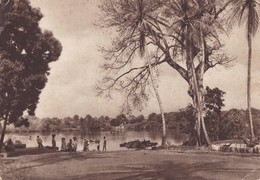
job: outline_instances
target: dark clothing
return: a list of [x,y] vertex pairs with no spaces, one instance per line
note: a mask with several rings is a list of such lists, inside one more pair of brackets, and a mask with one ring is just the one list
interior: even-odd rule
[[103,151],[106,151],[106,140],[104,140],[103,145]]
[[69,151],[73,151],[72,142],[70,141],[67,145],[67,150]]
[[11,139],[10,138],[7,142],[7,146],[6,144],[5,149],[7,152],[14,151],[15,151],[15,148],[13,143]]
[[38,137],[37,136],[38,149],[43,149],[44,148],[42,143],[42,139]]
[[56,143],[55,139],[52,139],[52,148],[55,149],[56,149]]
[[89,144],[86,140],[84,143],[84,146],[83,151],[89,151]]

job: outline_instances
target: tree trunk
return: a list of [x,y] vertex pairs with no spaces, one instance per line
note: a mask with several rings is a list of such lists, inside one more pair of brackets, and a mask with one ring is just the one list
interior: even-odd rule
[[198,82],[198,86],[200,87],[199,90],[199,94],[200,98],[199,96],[200,102],[199,100],[200,106],[199,104],[200,112],[201,117],[200,118],[201,122],[201,126],[204,136],[206,145],[210,145],[211,141],[210,143],[210,138],[209,138],[205,123],[205,118],[206,114],[205,109],[206,111],[205,102],[204,95],[205,95],[204,91],[203,80],[203,76],[201,76]]
[[250,140],[251,142],[255,140],[255,136],[254,132],[252,116],[251,107],[251,68],[252,52],[252,39],[251,28],[249,24],[248,27],[248,68],[247,85],[247,99],[248,111],[248,115],[250,130]]
[[205,94],[203,82],[204,71],[205,61],[205,48],[204,35],[202,29],[200,32],[201,44],[202,50],[201,48],[202,55],[202,59],[200,63],[201,63],[200,70],[199,76],[196,75],[196,78],[198,78],[199,93],[200,97],[200,107],[199,105],[201,112],[201,122],[203,131],[205,138],[207,146],[208,145],[211,143],[209,138],[208,133],[206,129],[205,123],[205,119],[204,119],[206,115],[205,98]]
[[189,79],[190,90],[192,94],[193,103],[195,107],[197,112],[196,127],[195,129],[197,138],[197,145],[201,146],[202,144],[201,128],[202,128],[205,141],[206,145],[210,145],[210,139],[209,139],[204,120],[204,116],[203,109],[205,103],[204,102],[204,92],[203,83],[204,67],[204,63],[205,53],[204,55],[205,48],[203,44],[203,56],[201,69],[196,74],[195,66],[193,60],[194,58],[192,54],[192,50],[191,46],[188,41],[187,43],[187,47],[186,51],[187,59],[187,67]]
[[0,151],[2,151],[4,139],[5,134],[6,130],[7,123],[7,119],[8,118],[4,119],[4,123],[1,134],[0,145]]
[[195,133],[191,136],[195,136],[195,138],[191,138],[192,141],[196,141],[195,142],[191,142],[188,144],[197,144],[195,145],[201,146],[201,143],[200,138],[201,140],[200,129],[201,125],[200,124],[200,118],[198,106],[198,90],[195,76],[195,70],[193,62],[192,53],[190,43],[188,40],[186,46],[186,55],[187,59],[186,63],[188,75],[189,83],[189,94],[192,98],[193,102],[193,106],[195,107],[197,114],[196,118],[197,117],[195,124]]
[[196,126],[195,130],[196,132],[197,141],[197,145],[200,146],[202,145],[201,140],[201,117],[202,117],[200,105],[200,98],[198,86],[198,82],[197,80],[195,68],[193,60],[194,58],[192,54],[192,50],[190,42],[187,42],[187,49],[186,53],[187,57],[187,68],[189,76],[190,82],[189,82],[190,84],[192,95],[194,105],[197,113]]
[[165,119],[163,106],[161,100],[159,93],[157,89],[157,87],[155,83],[155,78],[154,80],[153,72],[150,61],[148,59],[148,64],[150,73],[151,81],[156,97],[159,105],[160,111],[162,118],[162,140],[161,147],[164,148],[167,146],[166,143],[166,123]]

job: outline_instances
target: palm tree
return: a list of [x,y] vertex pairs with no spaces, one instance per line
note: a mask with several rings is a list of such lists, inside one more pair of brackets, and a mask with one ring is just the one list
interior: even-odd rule
[[[205,139],[206,144],[210,144],[210,139],[209,139],[204,120],[205,113],[205,108],[204,97],[205,91],[203,87],[203,78],[205,71],[205,64],[207,60],[209,52],[212,47],[206,42],[213,40],[221,46],[218,35],[224,29],[221,25],[217,20],[219,14],[224,11],[226,7],[230,2],[229,0],[223,4],[212,0],[170,0],[168,5],[170,13],[168,13],[174,20],[171,26],[169,31],[177,36],[181,39],[181,45],[183,49],[182,55],[185,56],[186,65],[188,73],[189,79],[189,84],[190,88],[189,93],[193,100],[194,107],[195,107],[197,112],[196,129],[197,142],[195,142],[199,145],[202,143],[201,140]],[[194,60],[195,62],[200,53],[199,61],[199,65],[195,66]],[[204,137],[201,136],[201,128],[203,133]],[[220,9],[216,7],[220,5]]]
[[[201,17],[205,11],[208,4],[206,2],[198,1],[180,0],[175,1],[170,1],[171,3],[169,7],[172,11],[172,16],[177,20],[173,22],[169,32],[177,34],[180,37],[186,58],[186,63],[189,79],[190,90],[193,101],[195,107],[197,112],[196,129],[196,140],[198,145],[201,145],[201,126],[203,131],[205,140],[207,144],[210,144],[210,140],[207,133],[204,121],[203,103],[203,81],[204,69],[205,57],[204,59],[205,51],[205,32],[209,27],[204,21]],[[196,71],[194,63],[194,59],[196,55],[200,51],[202,55],[201,62],[201,70],[199,74]]]
[[[146,64],[147,68],[147,72],[149,73],[152,86],[156,96],[159,105],[160,111],[162,118],[162,147],[166,147],[166,126],[164,114],[164,111],[161,100],[155,81],[153,70],[154,64],[153,66],[154,60],[153,62],[146,56],[148,50],[147,47],[150,42],[155,44],[160,41],[161,35],[160,25],[164,24],[164,20],[157,16],[157,11],[161,6],[162,4],[160,0],[156,1],[152,0],[126,0],[118,2],[107,1],[108,7],[113,13],[116,11],[116,16],[112,16],[112,24],[120,22],[120,30],[121,35],[127,34],[127,39],[123,42],[127,44],[127,41],[131,41],[131,43],[137,44],[138,48],[139,49],[133,48],[140,53],[140,57],[147,60]],[[114,7],[118,7],[118,9],[114,11]]]
[[247,85],[247,99],[248,117],[250,128],[250,139],[252,142],[255,138],[251,109],[251,71],[252,51],[252,40],[257,31],[259,23],[259,19],[257,10],[256,9],[257,4],[259,7],[259,3],[255,0],[234,0],[232,4],[234,5],[231,9],[231,14],[229,18],[229,28],[232,28],[234,24],[239,24],[237,25],[246,24],[247,37],[248,49],[248,64]]
[[[157,26],[159,22],[158,22],[156,18],[153,18],[151,15],[149,18],[149,12],[153,11],[154,6],[160,6],[160,2],[150,5],[146,3],[145,4],[143,0],[137,0],[137,9],[138,15],[139,17],[137,22],[138,26],[138,30],[140,34],[139,38],[140,52],[141,57],[144,57],[146,51],[145,46],[146,36],[152,36],[152,38],[156,41],[158,41],[160,37],[157,32],[159,31],[160,35],[161,34],[159,26]],[[164,149],[166,146],[166,123],[164,114],[164,110],[160,96],[157,88],[153,71],[152,66],[150,60],[147,61],[150,74],[150,77],[151,81],[158,103],[162,119],[162,141],[161,145]]]

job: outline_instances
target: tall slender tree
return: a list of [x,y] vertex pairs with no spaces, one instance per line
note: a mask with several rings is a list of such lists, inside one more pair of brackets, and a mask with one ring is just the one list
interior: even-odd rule
[[252,54],[252,40],[257,31],[259,24],[259,18],[257,8],[259,8],[259,2],[256,0],[234,0],[232,4],[234,6],[230,8],[231,14],[229,20],[229,28],[232,28],[234,24],[236,24],[240,25],[245,24],[246,28],[246,34],[248,46],[248,60],[247,81],[247,100],[248,118],[250,129],[250,139],[252,142],[255,138],[254,128],[253,123],[251,108],[251,74]]
[[[153,39],[153,41],[159,41],[161,37],[160,36],[162,33],[158,24],[162,24],[163,22],[153,16],[157,14],[153,11],[156,10],[162,6],[162,3],[159,1],[154,2],[145,0],[139,0],[131,1],[127,0],[125,1],[121,1],[121,7],[123,11],[121,11],[123,17],[127,23],[123,30],[135,36],[136,40],[138,44],[137,48],[139,51],[140,57],[147,63],[148,71],[153,89],[157,100],[162,118],[162,147],[166,147],[166,125],[165,120],[164,111],[160,95],[157,88],[153,67],[152,63],[147,54],[149,43],[146,43],[149,38]],[[117,5],[110,2],[106,3],[106,7],[113,6],[117,7]]]
[[[146,38],[146,34],[151,34],[152,36],[150,37],[157,39],[157,41],[160,37],[157,32],[161,33],[159,27],[155,24],[159,22],[155,21],[157,20],[146,15],[146,13],[152,10],[152,6],[145,6],[144,1],[145,0],[136,0],[138,9],[137,7],[138,12],[137,12],[139,16],[138,29],[140,32],[139,42],[140,46],[140,53],[142,58],[144,58],[146,49],[146,44],[145,46]],[[148,58],[148,61],[147,61],[149,69],[151,82],[157,99],[162,119],[162,141],[161,145],[162,147],[166,147],[166,123],[164,114],[164,110],[159,92],[158,91],[154,74],[150,60]],[[154,5],[160,6],[160,2],[156,2],[158,3]]]

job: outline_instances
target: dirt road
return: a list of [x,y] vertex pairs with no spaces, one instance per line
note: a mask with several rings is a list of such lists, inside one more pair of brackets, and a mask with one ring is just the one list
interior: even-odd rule
[[56,153],[37,155],[24,156],[15,158],[11,158],[4,160],[5,166],[1,167],[3,180],[20,179],[28,180],[31,179],[36,180],[47,179],[54,180],[67,179],[96,180],[125,179],[171,179],[192,180],[197,179],[202,180],[206,179],[215,180],[231,180],[242,179],[246,180],[251,179],[260,179],[260,157],[245,156],[239,155],[234,155],[207,153],[179,153],[172,151],[163,151],[132,151],[104,152],[70,153]]

